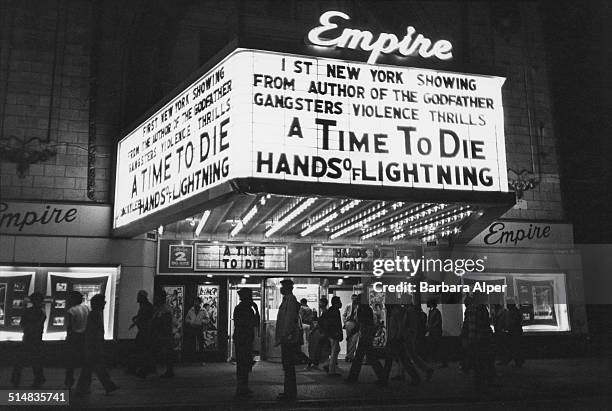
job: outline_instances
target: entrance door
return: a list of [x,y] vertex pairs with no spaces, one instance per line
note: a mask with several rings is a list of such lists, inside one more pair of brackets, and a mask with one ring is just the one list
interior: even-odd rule
[[[226,360],[228,338],[227,337],[227,282],[226,277],[210,277],[203,275],[156,275],[155,280],[155,293],[164,290],[167,294],[167,301],[173,312],[174,318],[173,322],[174,348],[179,354],[180,360],[190,362],[201,362],[222,361]],[[201,329],[192,328],[185,322],[185,318],[193,307],[197,300],[201,309],[206,311],[208,320]]]
[[[228,288],[229,294],[228,298],[229,302],[228,323],[227,328],[229,332],[228,360],[233,360],[235,355],[235,348],[233,343],[234,329],[234,320],[233,316],[234,310],[240,301],[238,294],[238,291],[242,288],[251,288],[253,295],[253,300],[257,306],[260,314],[263,318],[262,307],[262,295],[261,291],[262,285],[262,280],[254,280],[242,282],[242,280],[230,279]],[[256,357],[260,356],[262,343],[261,338],[261,323],[259,328],[255,330],[255,338],[253,347]]]

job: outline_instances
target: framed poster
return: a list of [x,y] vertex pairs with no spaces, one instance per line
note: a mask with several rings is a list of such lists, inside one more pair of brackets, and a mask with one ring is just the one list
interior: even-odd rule
[[34,290],[34,272],[16,271],[2,271],[0,273],[0,341],[21,341],[23,332],[20,326],[21,317],[26,307],[26,299]]
[[65,340],[66,332],[65,316],[68,306],[70,292],[75,291],[80,292],[83,297],[83,304],[90,308],[92,298],[98,294],[104,295],[106,302],[103,312],[104,326],[104,339],[109,340],[113,339],[114,332],[116,285],[120,270],[116,267],[78,267],[80,268],[50,269],[46,274],[46,299],[51,300],[47,307],[47,315],[48,319],[46,323],[43,336],[43,340]]
[[183,343],[183,330],[184,308],[184,286],[164,286],[163,289],[166,294],[166,302],[170,308],[173,320],[172,323],[173,350],[181,352]]
[[173,244],[169,245],[168,268],[193,268],[193,245],[188,245]]
[[385,305],[386,301],[386,293],[375,291],[372,285],[368,285],[368,302],[372,309],[374,315],[375,329],[376,329],[373,341],[373,346],[376,348],[382,348],[386,346],[387,338],[387,326]]
[[531,280],[517,279],[516,283],[518,294],[518,300],[519,308],[522,314],[524,326],[535,325],[545,325],[558,326],[555,310],[555,301],[554,282],[550,280]]
[[71,291],[79,291],[83,296],[83,304],[91,308],[90,302],[94,295],[99,294],[106,294],[108,277],[104,276],[85,278],[80,278],[67,274],[54,273],[49,275],[50,287],[49,286],[52,302],[49,308],[48,315],[49,319],[46,326],[46,334],[64,333],[66,331],[64,318],[66,314],[68,297]]
[[218,316],[219,294],[219,285],[198,285],[197,290],[197,296],[202,300],[202,309],[207,311],[209,320],[208,324],[204,325],[203,332],[203,351],[214,351],[218,349]]

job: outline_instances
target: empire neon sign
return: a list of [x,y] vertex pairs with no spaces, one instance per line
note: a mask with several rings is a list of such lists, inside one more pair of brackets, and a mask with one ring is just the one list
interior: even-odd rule
[[418,34],[413,26],[408,26],[404,37],[400,40],[396,35],[389,33],[380,33],[376,39],[370,31],[347,28],[343,29],[340,35],[334,38],[327,38],[325,34],[338,28],[338,25],[330,20],[334,19],[351,20],[348,15],[339,11],[327,11],[320,16],[320,25],[310,30],[307,37],[309,42],[316,46],[355,49],[359,48],[370,53],[367,63],[371,64],[375,63],[380,55],[396,53],[406,57],[419,55],[424,58],[434,57],[444,61],[452,58],[452,44],[446,40],[433,41],[422,34]]

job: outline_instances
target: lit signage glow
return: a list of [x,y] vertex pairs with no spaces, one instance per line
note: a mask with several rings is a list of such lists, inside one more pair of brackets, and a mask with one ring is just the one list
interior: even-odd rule
[[417,34],[414,27],[408,26],[404,36],[400,41],[396,35],[388,33],[380,33],[376,39],[370,31],[346,28],[335,38],[327,38],[325,34],[336,30],[340,26],[330,20],[351,20],[347,14],[337,11],[327,11],[320,16],[320,26],[313,28],[308,34],[307,38],[314,45],[326,47],[333,47],[355,49],[359,48],[370,53],[367,63],[374,64],[381,54],[398,53],[403,56],[412,56],[419,55],[424,58],[436,57],[441,60],[448,60],[452,58],[452,44],[446,40],[439,40],[434,42],[421,34]]
[[[424,69],[378,65],[270,52],[238,49],[141,124],[119,142],[114,219],[115,229],[133,222],[235,178],[253,178],[316,183],[330,183],[345,187],[370,186],[442,190],[508,192],[501,90],[504,78]],[[310,186],[308,194],[316,194],[316,186]]]

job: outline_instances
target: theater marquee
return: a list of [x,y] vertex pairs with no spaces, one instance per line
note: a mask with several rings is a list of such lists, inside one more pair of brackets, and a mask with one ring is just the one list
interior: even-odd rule
[[[134,129],[119,143],[114,218],[114,229],[147,217],[231,180],[249,178],[271,181],[326,183],[345,191],[361,187],[416,189],[433,193],[448,190],[467,192],[508,192],[501,88],[505,79],[498,77],[360,63],[261,51],[237,49]],[[319,194],[320,184],[308,184],[308,194]]]

